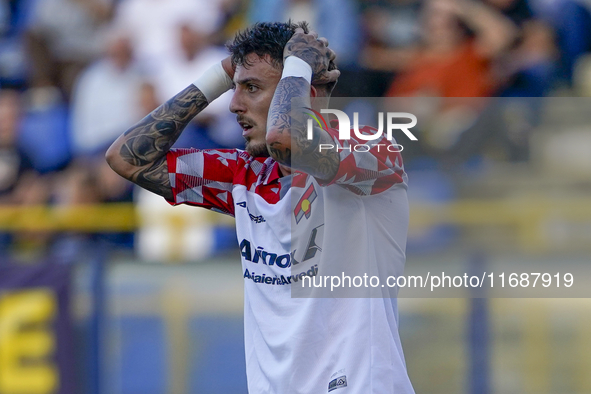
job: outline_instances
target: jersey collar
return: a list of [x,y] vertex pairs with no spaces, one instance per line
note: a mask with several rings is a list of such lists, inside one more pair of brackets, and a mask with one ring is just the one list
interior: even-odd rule
[[278,181],[281,176],[279,168],[279,164],[275,161],[273,159],[271,166],[271,170],[268,176],[264,179],[262,183],[263,185],[267,185]]

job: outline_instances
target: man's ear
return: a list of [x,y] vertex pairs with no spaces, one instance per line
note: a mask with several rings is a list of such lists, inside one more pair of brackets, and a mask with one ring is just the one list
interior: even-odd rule
[[312,98],[317,97],[317,92],[316,88],[312,85],[310,85],[310,97]]

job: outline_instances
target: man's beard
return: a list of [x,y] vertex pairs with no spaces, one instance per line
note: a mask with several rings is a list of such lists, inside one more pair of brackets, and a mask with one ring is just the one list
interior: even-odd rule
[[246,142],[246,146],[245,149],[251,156],[256,157],[270,157],[270,155],[268,151],[266,143],[261,143],[263,142],[256,143],[251,140]]

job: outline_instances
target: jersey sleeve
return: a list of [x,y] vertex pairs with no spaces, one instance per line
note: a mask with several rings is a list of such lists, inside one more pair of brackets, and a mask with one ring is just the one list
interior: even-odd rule
[[[347,189],[356,194],[364,196],[381,193],[397,185],[406,187],[406,178],[401,153],[401,146],[383,136],[377,140],[366,141],[357,137],[352,128],[350,140],[338,140],[339,131],[333,128],[328,128],[328,132],[332,138],[339,153],[340,162],[337,174],[332,181],[321,183],[326,186],[336,184]],[[377,129],[367,126],[359,128],[360,133],[366,135],[374,135]]]
[[171,149],[167,155],[168,172],[173,194],[173,201],[168,201],[173,205],[184,204],[195,205],[234,216],[234,205],[232,195],[234,176],[238,169],[240,157],[237,150],[231,149],[210,150],[186,149]]

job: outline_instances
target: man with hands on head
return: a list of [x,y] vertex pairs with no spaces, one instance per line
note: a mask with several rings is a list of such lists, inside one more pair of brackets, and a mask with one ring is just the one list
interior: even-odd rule
[[[372,256],[394,258],[396,267],[403,268],[408,212],[406,196],[406,178],[399,152],[366,152],[379,170],[358,166],[360,159],[356,154],[318,148],[320,144],[342,144],[335,129],[314,127],[312,140],[307,140],[306,124],[291,109],[291,98],[302,98],[304,108],[317,106],[321,98],[328,98],[339,76],[334,61],[336,55],[328,46],[327,40],[308,30],[307,23],[258,23],[238,34],[228,47],[232,55],[212,67],[191,85],[162,105],[119,137],[107,151],[107,161],[118,174],[161,196],[172,204],[191,204],[235,216],[245,283],[245,351],[249,392],[270,394],[339,392],[344,393],[414,393],[406,372],[399,336],[396,300],[391,299],[361,298],[294,298],[291,289],[304,276],[316,276],[326,267],[339,265],[343,257],[336,256],[338,246],[326,231],[346,227],[341,210],[350,208],[328,201],[333,198],[363,208],[358,212],[375,211],[378,206],[396,216],[396,220],[372,224],[355,235],[357,241],[371,233],[373,240],[383,241],[382,254],[367,250],[361,252]],[[170,149],[184,128],[202,109],[232,87],[235,91],[229,109],[236,115],[246,141],[245,149],[200,150],[196,149]],[[292,237],[294,227],[304,236],[308,250]],[[294,211],[291,201],[302,202]]]

